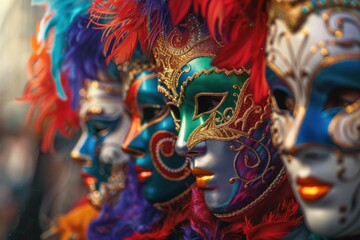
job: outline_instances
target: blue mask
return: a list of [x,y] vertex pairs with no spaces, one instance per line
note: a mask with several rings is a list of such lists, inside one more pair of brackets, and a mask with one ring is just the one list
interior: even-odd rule
[[174,199],[187,192],[194,181],[189,168],[189,160],[176,154],[174,149],[177,136],[174,123],[169,110],[162,96],[157,90],[158,79],[157,74],[154,70],[145,70],[136,75],[129,88],[127,95],[126,103],[131,111],[131,129],[122,147],[133,156],[135,160],[135,169],[137,173],[138,181],[141,183],[145,198],[151,202],[156,203],[160,206]]

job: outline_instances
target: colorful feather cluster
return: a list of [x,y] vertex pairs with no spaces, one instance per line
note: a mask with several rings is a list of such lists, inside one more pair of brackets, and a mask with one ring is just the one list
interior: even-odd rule
[[59,0],[36,0],[31,3],[37,5],[44,5],[48,11],[45,14],[44,18],[48,18],[48,21],[42,26],[42,30],[39,34],[39,39],[45,39],[49,38],[50,32],[53,32],[53,44],[50,50],[51,58],[51,72],[54,77],[58,93],[59,96],[63,99],[67,98],[61,83],[61,72],[62,66],[64,59],[64,52],[66,52],[68,31],[70,27],[78,16],[86,15],[91,3],[90,1]]
[[149,57],[149,50],[160,30],[166,30],[171,28],[169,12],[168,11],[167,1],[161,0],[144,1],[136,0],[121,0],[109,1],[95,0],[90,10],[91,19],[98,27],[104,30],[104,54],[108,56],[108,61],[113,60],[120,65],[126,62],[130,61],[137,46],[140,45],[143,52]]
[[83,86],[86,79],[109,81],[119,81],[120,74],[114,63],[107,64],[105,58],[102,53],[102,31],[95,29],[93,25],[89,22],[87,13],[91,3],[90,1],[56,0],[35,0],[32,4],[44,5],[47,10],[44,16],[35,41],[33,54],[29,61],[29,73],[30,81],[26,88],[24,96],[21,100],[29,101],[31,105],[28,115],[28,121],[35,119],[36,127],[36,132],[44,135],[42,146],[43,151],[54,150],[53,141],[56,131],[68,138],[78,127],[76,112],[80,100],[79,91]]
[[[71,103],[69,99],[65,100],[59,98],[53,76],[51,72],[51,60],[50,51],[52,43],[52,34],[49,34],[49,38],[42,41],[34,37],[32,40],[32,44],[33,52],[28,62],[29,82],[25,88],[23,97],[18,100],[30,102],[29,109],[27,115],[27,122],[30,124],[35,117],[35,133],[44,135],[41,147],[42,151],[54,150],[53,142],[56,132],[60,132],[65,137],[70,137],[75,129],[78,127],[78,120],[77,115],[71,108]],[[71,92],[64,76],[62,76],[62,81],[65,91],[68,96],[71,96]]]
[[[246,217],[243,221],[228,223],[219,220],[210,212],[205,203],[203,193],[198,187],[193,188],[191,205],[194,213],[197,213],[190,216],[191,228],[201,235],[201,239],[215,240],[219,239],[223,240],[228,239],[247,239],[251,240],[272,239],[281,239],[301,224],[302,218],[301,214],[299,214],[299,207],[297,202],[293,199],[277,202],[279,205],[271,211],[269,211],[259,219],[256,219],[253,215],[251,219]],[[184,239],[194,239],[193,232],[191,236],[187,235]],[[308,233],[306,231],[305,237]]]

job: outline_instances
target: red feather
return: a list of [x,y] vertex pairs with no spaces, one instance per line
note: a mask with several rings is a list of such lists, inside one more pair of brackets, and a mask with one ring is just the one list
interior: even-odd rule
[[267,98],[268,88],[265,78],[265,60],[264,53],[267,31],[267,18],[268,4],[269,0],[221,0],[192,0],[192,6],[188,6],[191,1],[187,0],[183,8],[178,6],[182,1],[173,0],[169,1],[170,13],[175,24],[180,23],[186,16],[185,12],[189,12],[192,8],[196,14],[200,6],[202,16],[206,19],[207,25],[210,33],[215,40],[219,37],[224,46],[217,54],[213,62],[213,64],[221,68],[232,69],[238,69],[244,66],[251,67],[251,75],[250,88],[253,89],[255,101],[260,102]]
[[175,25],[177,25],[181,23],[184,18],[188,15],[193,3],[193,0],[168,0],[168,4],[172,22]]
[[57,94],[55,82],[51,73],[51,62],[49,54],[49,50],[52,42],[48,40],[43,42],[37,41],[34,36],[31,41],[33,52],[28,61],[28,69],[29,81],[24,90],[24,95],[17,100],[30,102],[29,111],[28,109],[26,120],[29,126],[34,119],[35,134],[43,134],[43,138],[41,148],[44,151],[54,151],[53,141],[57,131],[65,137],[70,137],[74,131],[78,128],[78,118],[76,113],[72,110],[70,101],[71,97],[71,93],[66,80],[62,75],[62,84],[64,85],[66,93],[69,97],[64,102]]
[[136,1],[122,0],[107,1],[95,0],[90,9],[90,15],[91,21],[95,23],[99,28],[104,30],[104,53],[107,57],[107,61],[109,62],[113,59],[117,64],[121,64],[130,60],[131,56],[132,56],[137,44],[140,43],[142,48],[145,53],[149,53],[149,31],[147,27],[149,24],[149,19],[143,13],[142,4],[138,4]]

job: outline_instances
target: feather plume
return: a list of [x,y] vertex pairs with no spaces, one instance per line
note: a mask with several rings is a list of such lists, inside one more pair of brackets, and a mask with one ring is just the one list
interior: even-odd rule
[[137,0],[121,0],[109,1],[95,0],[90,9],[91,20],[100,28],[104,30],[104,53],[107,57],[108,62],[112,59],[118,64],[122,64],[130,60],[137,46],[140,45],[143,52],[148,56],[152,45],[160,31],[164,31],[166,32],[170,29],[171,25],[170,17],[166,0],[147,0],[143,1]]
[[[80,100],[79,91],[83,86],[86,79],[96,79],[104,81],[119,81],[119,72],[113,62],[107,64],[102,53],[103,46],[101,42],[102,36],[102,32],[93,28],[93,25],[89,24],[87,12],[91,2],[80,0],[76,1],[72,0],[36,0],[33,4],[45,5],[47,9],[37,33],[37,40],[33,40],[34,50],[33,54],[29,61],[29,77],[30,81],[25,90],[24,96],[22,100],[31,102],[31,107],[28,112],[28,122],[35,118],[35,127],[38,134],[43,133],[44,135],[42,147],[44,151],[49,150],[53,150],[53,140],[57,132],[69,138],[77,125],[77,120],[75,114]],[[71,128],[71,131],[66,131],[67,128]],[[67,118],[73,119],[70,122]]]
[[38,35],[41,41],[48,38],[51,31],[55,29],[53,46],[51,48],[51,72],[54,77],[56,85],[57,92],[61,99],[66,100],[67,97],[61,83],[61,69],[62,63],[64,59],[64,50],[66,47],[66,37],[68,33],[69,26],[73,23],[75,18],[80,15],[85,15],[91,3],[90,1],[85,1],[77,0],[79,1],[69,0],[33,0],[32,3],[34,5],[45,5],[47,9],[44,18],[48,18],[48,21],[43,25],[42,29]]
[[[274,209],[266,209],[262,212],[262,216],[256,223],[246,217],[242,220],[231,223],[227,223],[215,218],[206,206],[203,194],[201,190],[196,187],[193,188],[191,205],[193,209],[193,213],[190,218],[191,226],[193,230],[199,234],[205,239],[213,240],[218,239],[224,240],[227,239],[247,239],[251,240],[270,239],[280,239],[296,228],[302,220],[302,216],[299,213],[299,207],[296,201],[292,198],[287,199],[280,202],[278,207]],[[253,215],[251,219],[257,218]]]
[[[30,81],[25,88],[23,97],[18,100],[30,102],[30,106],[27,115],[27,121],[29,125],[35,117],[35,133],[44,135],[41,147],[42,151],[54,150],[53,144],[53,140],[57,131],[58,131],[65,137],[70,137],[72,133],[78,126],[78,120],[77,115],[71,108],[71,104],[69,100],[63,100],[58,97],[55,82],[51,73],[51,62],[49,52],[50,41],[40,42],[34,37],[32,40],[32,44],[33,52],[28,62],[28,73]],[[65,91],[67,94],[71,95],[70,90],[66,84],[66,79],[62,77]]]

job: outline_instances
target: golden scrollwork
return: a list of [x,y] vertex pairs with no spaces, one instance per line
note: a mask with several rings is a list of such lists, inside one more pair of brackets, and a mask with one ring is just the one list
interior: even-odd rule
[[156,73],[155,72],[155,65],[147,60],[144,60],[138,59],[134,61],[130,63],[126,63],[126,68],[122,70],[127,73],[125,79],[125,81],[123,91],[124,99],[126,99],[127,95],[129,89],[131,84],[136,80],[138,80],[138,76],[143,72],[145,71],[154,72],[150,74],[143,77],[148,79],[150,78],[154,78],[158,77]]
[[[250,183],[260,179],[262,179],[262,182],[265,183],[264,178],[265,174],[269,171],[269,167],[271,162],[271,155],[270,151],[266,145],[262,143],[263,139],[267,137],[263,134],[262,139],[259,140],[247,137],[246,141],[250,140],[254,143],[260,146],[266,153],[266,157],[261,157],[258,151],[251,144],[247,144],[239,140],[235,140],[236,143],[240,144],[239,148],[234,145],[230,146],[230,150],[237,152],[234,158],[234,170],[238,176],[228,179],[230,183],[234,183],[236,179],[237,179],[245,183],[244,188],[247,188]],[[249,169],[254,169],[259,167],[262,162],[265,162],[266,164],[263,171],[256,176],[252,178],[246,178],[241,175],[238,169],[237,165],[238,161],[244,161],[244,165]],[[251,160],[255,160],[248,154],[243,154],[247,151],[251,152],[255,157],[256,162],[252,164]]]
[[189,67],[186,67],[188,62],[199,57],[214,57],[216,53],[220,48],[221,44],[212,39],[208,34],[202,32],[202,24],[194,16],[190,15],[185,22],[178,27],[176,27],[166,36],[161,32],[155,42],[153,49],[152,49],[154,57],[156,61],[156,66],[159,76],[159,85],[158,90],[175,103],[179,97],[177,90],[178,82],[180,75],[189,70]]
[[[270,109],[270,95],[266,104],[263,106],[255,104],[252,98],[252,95],[248,93],[249,82],[247,79],[242,88],[237,85],[232,86],[240,92],[234,95],[238,97],[235,103],[235,108],[226,108],[223,113],[220,113],[220,118],[216,118],[219,116],[219,111],[213,111],[205,122],[205,123],[196,128],[190,135],[187,142],[188,149],[190,149],[200,142],[209,139],[224,141],[228,141],[236,139],[242,136],[249,136],[263,121],[268,114]],[[256,114],[257,120],[249,122],[248,119]],[[230,111],[232,115],[228,115]]]
[[305,21],[308,15],[315,11],[323,9],[338,7],[339,8],[360,9],[360,5],[357,1],[339,0],[329,1],[331,0],[272,0],[270,4],[271,4],[270,11],[269,10],[270,21],[273,21],[275,19],[282,19],[286,24],[291,32],[297,32]]

